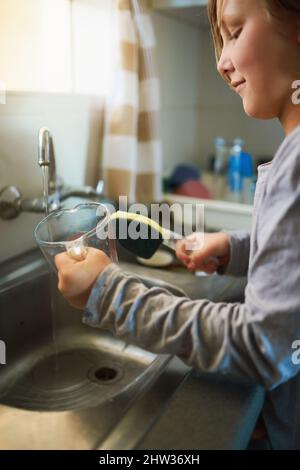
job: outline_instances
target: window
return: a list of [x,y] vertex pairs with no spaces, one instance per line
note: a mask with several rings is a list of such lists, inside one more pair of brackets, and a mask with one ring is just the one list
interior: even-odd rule
[[110,79],[112,50],[112,15],[115,0],[1,0],[0,7],[0,79],[8,91],[60,92],[64,93],[105,94]]

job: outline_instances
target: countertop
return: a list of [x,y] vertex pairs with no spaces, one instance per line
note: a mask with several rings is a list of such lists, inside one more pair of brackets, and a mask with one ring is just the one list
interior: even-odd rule
[[[237,381],[231,378],[217,374],[204,374],[192,369],[176,391],[163,412],[157,419],[155,423],[139,444],[138,449],[182,449],[205,450],[242,450],[247,448],[264,400],[264,392],[262,388],[246,382]],[[173,368],[173,374],[178,374],[183,367],[178,358],[174,358],[173,364],[169,365]]]

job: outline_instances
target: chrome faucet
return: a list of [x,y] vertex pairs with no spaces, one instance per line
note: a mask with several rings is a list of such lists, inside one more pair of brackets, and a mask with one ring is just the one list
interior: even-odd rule
[[62,183],[59,186],[56,175],[56,170],[55,155],[53,141],[52,136],[49,129],[45,127],[40,129],[38,139],[38,163],[41,168],[45,166],[49,167],[49,195],[58,190],[62,188]]
[[[78,188],[70,187],[65,187],[61,178],[57,176],[56,171],[55,156],[53,140],[50,130],[46,127],[42,127],[39,131],[38,140],[38,163],[41,168],[45,166],[49,166],[49,186],[48,191],[49,195],[48,204],[49,213],[61,207],[61,202],[69,197],[98,198],[103,194],[104,185],[102,180],[99,181],[96,189],[88,186]],[[6,186],[0,190],[0,218],[7,220],[17,217],[22,211],[43,213],[45,211],[43,198],[23,198],[20,190],[14,186]]]

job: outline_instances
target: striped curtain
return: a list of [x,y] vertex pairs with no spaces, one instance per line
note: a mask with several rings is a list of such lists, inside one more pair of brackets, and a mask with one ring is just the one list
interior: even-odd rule
[[135,202],[148,203],[161,200],[161,180],[162,158],[161,141],[159,135],[160,95],[160,85],[155,66],[154,55],[156,43],[152,22],[145,9],[145,0],[117,0],[116,22],[117,32],[115,67],[112,83],[112,88],[106,103],[102,161],[106,196],[115,200],[120,196],[127,196],[130,203]]

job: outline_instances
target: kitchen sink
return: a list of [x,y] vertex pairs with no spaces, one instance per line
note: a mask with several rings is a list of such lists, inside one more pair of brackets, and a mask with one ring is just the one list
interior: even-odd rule
[[[57,275],[49,273],[46,263],[37,250],[20,259],[6,264],[1,271],[0,292],[0,339],[6,343],[6,364],[0,366],[0,449],[93,449],[101,447],[103,442],[109,442],[110,449],[115,446],[111,436],[129,412],[135,414],[134,429],[140,429],[135,438],[117,444],[123,448],[132,448],[138,441],[155,415],[154,411],[145,419],[133,409],[138,403],[145,415],[147,405],[141,402],[141,396],[160,379],[173,357],[168,355],[157,355],[126,343],[112,336],[110,332],[88,327],[81,322],[81,312],[71,307],[57,290]],[[158,392],[155,408],[158,412],[184,378],[185,373],[168,382],[163,393]]]
[[[244,448],[262,405],[262,393],[255,388],[233,383],[229,379],[196,372],[175,356],[154,354],[115,338],[110,332],[85,326],[81,320],[82,313],[69,305],[57,290],[57,279],[49,270],[46,262],[38,249],[33,249],[13,258],[8,248],[15,239],[15,227],[10,236],[2,239],[3,261],[0,265],[0,340],[6,344],[6,364],[0,363],[0,450],[43,449],[96,449],[100,450],[163,449],[175,449]],[[206,298],[215,301],[243,301],[246,279],[231,279],[225,276],[196,277],[175,263],[168,269],[161,270],[138,265],[135,258],[119,245],[118,252],[121,269],[138,277],[149,287],[156,286],[165,287],[177,296],[187,295],[192,299]],[[31,233],[37,221],[26,214],[19,229],[26,234]]]

